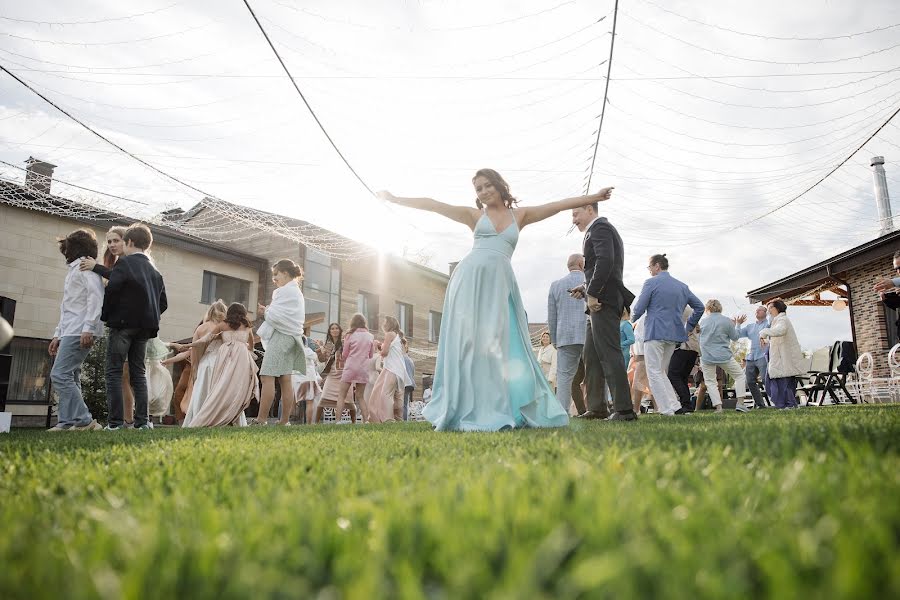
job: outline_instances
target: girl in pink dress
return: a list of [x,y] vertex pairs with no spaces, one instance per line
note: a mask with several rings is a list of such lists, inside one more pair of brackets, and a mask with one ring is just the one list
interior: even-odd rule
[[405,339],[400,329],[398,320],[391,316],[385,316],[383,328],[385,335],[384,339],[379,348],[381,356],[384,360],[382,370],[373,386],[368,405],[370,422],[378,423],[390,421],[403,421],[403,389],[412,383],[403,360],[403,353],[401,345]]
[[[357,398],[363,398],[365,389],[368,383],[368,376],[365,364],[367,360],[373,356],[374,336],[368,331],[365,317],[358,313],[351,318],[349,330],[344,340],[342,354],[344,366],[341,376],[341,386],[337,403],[336,415],[341,415],[352,385],[356,384],[357,392]],[[364,401],[360,402],[360,410],[364,422],[368,422],[368,412]]]

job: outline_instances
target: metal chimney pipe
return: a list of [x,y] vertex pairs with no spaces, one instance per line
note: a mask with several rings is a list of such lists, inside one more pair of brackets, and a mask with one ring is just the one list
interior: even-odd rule
[[880,227],[880,237],[893,231],[894,227],[889,194],[884,166],[884,157],[880,156],[876,156],[871,159],[870,165],[873,169],[874,190]]

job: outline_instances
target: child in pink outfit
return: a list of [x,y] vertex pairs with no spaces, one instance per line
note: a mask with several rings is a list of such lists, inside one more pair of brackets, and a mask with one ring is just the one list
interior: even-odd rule
[[362,400],[368,381],[368,374],[365,362],[373,356],[374,344],[374,336],[368,331],[365,317],[357,313],[351,318],[349,331],[344,339],[342,357],[343,355],[344,366],[341,378],[341,386],[335,414],[341,415],[351,387],[355,383],[357,394],[357,398],[361,400],[360,411],[363,417],[364,422],[368,422],[368,415],[367,408]]

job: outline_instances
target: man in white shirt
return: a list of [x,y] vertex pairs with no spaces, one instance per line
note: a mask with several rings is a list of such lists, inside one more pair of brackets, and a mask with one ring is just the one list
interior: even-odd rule
[[98,246],[95,234],[87,230],[76,230],[58,242],[60,251],[65,257],[68,266],[60,312],[60,320],[48,349],[50,355],[55,357],[50,377],[59,399],[58,423],[48,431],[96,430],[103,429],[92,416],[82,397],[80,379],[82,365],[90,351],[96,337],[102,337],[103,329],[100,319],[104,290],[101,277],[96,273],[79,269],[82,257],[97,258]]

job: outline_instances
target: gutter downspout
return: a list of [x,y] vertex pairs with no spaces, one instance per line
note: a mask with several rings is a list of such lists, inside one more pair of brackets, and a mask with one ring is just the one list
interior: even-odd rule
[[847,293],[847,302],[849,311],[852,339],[853,339],[854,349],[858,351],[857,344],[857,339],[854,315],[854,307],[852,299],[852,292],[849,283],[833,274],[830,265],[826,265],[826,274],[832,279],[836,281],[840,284],[846,287]]

